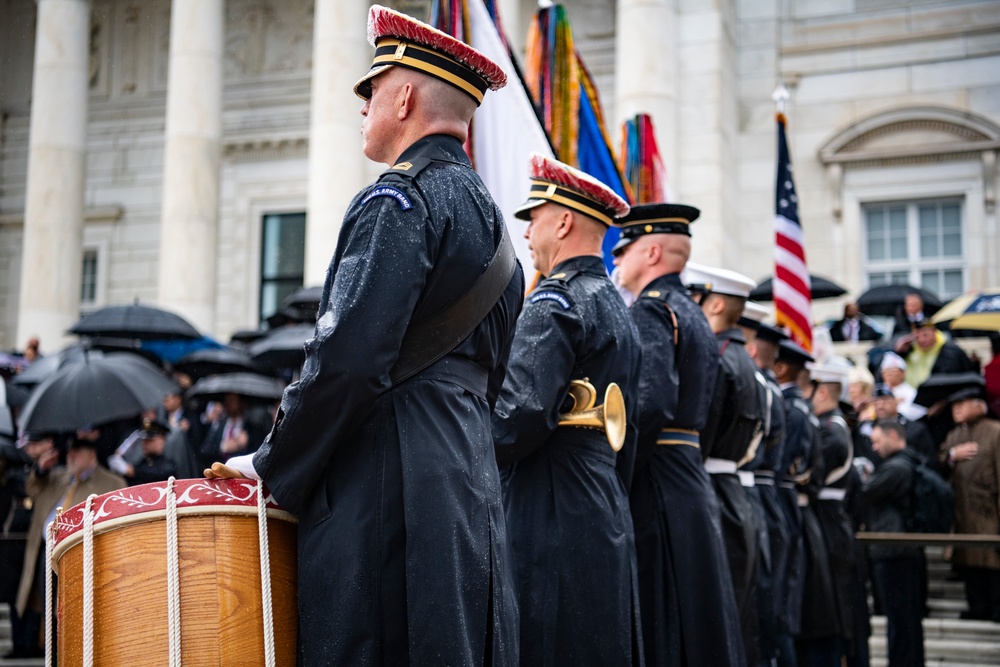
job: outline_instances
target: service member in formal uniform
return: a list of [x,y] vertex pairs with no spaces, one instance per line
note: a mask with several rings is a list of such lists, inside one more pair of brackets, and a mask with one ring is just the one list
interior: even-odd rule
[[690,225],[700,215],[697,208],[679,204],[636,205],[623,221],[622,238],[613,250],[622,286],[638,297],[630,310],[638,328],[643,349],[640,382],[638,458],[630,497],[637,546],[645,655],[647,665],[743,665],[745,661],[731,577],[723,545],[718,504],[699,449],[718,368],[718,347],[705,317],[679,279],[691,251]]
[[777,352],[777,342],[787,337],[783,332],[763,322],[771,310],[753,301],[748,301],[738,323],[747,341],[746,349],[757,368],[757,379],[765,389],[766,406],[763,439],[753,460],[744,464],[738,472],[758,517],[758,587],[759,638],[762,660],[771,665],[778,655],[777,632],[778,600],[783,599],[784,573],[787,569],[788,527],[777,493],[776,472],[780,469],[784,440],[784,401],[771,369]]
[[768,394],[762,380],[758,381],[756,368],[745,348],[746,339],[737,325],[755,281],[734,271],[715,267],[697,266],[689,262],[683,275],[685,281],[695,294],[716,338],[719,351],[719,367],[709,408],[708,417],[701,439],[703,459],[719,501],[722,529],[737,602],[747,664],[756,665],[760,660],[757,584],[758,574],[758,537],[761,527],[744,483],[753,486],[755,480],[751,472],[741,478],[738,467],[754,460],[763,432]]
[[177,464],[164,454],[166,439],[171,430],[170,426],[154,418],[144,417],[139,434],[141,450],[141,458],[134,464],[129,463],[117,453],[110,456],[108,460],[109,469],[123,476],[130,485],[135,485],[165,481],[171,477],[177,477]]
[[[642,665],[635,545],[625,480],[630,477],[636,439],[635,422],[640,355],[638,335],[627,308],[608,277],[601,256],[601,245],[609,225],[629,211],[628,204],[604,184],[561,162],[534,153],[530,158],[531,186],[528,200],[514,214],[528,223],[525,235],[537,271],[544,277],[528,295],[518,322],[506,378],[492,420],[497,461],[504,473],[504,506],[517,575],[520,610],[520,664],[553,666],[569,664]],[[616,396],[623,396],[625,410]]]
[[524,282],[505,231],[504,218],[463,150],[471,117],[487,91],[501,87],[507,78],[500,67],[466,44],[398,12],[374,5],[369,14],[368,37],[376,49],[372,68],[354,87],[360,98],[364,155],[392,167],[355,196],[346,213],[321,296],[315,334],[305,345],[306,356],[299,380],[286,389],[271,433],[253,458],[228,462],[264,479],[279,504],[298,515],[299,664],[515,665],[517,653],[516,595],[490,424],[491,409],[505,373],[507,355],[523,297]]
[[[839,405],[842,392],[846,385],[851,366],[845,359],[835,357],[811,365],[809,370],[815,387],[812,398],[813,409],[819,421],[823,480],[812,507],[821,527],[829,558],[830,571],[833,581],[835,617],[837,624],[830,622],[825,629],[820,627],[811,637],[804,639],[811,665],[840,666],[842,654],[857,653],[852,645],[856,614],[867,614],[867,609],[853,609],[856,603],[855,588],[858,580],[853,523],[845,510],[844,500],[847,494],[848,484],[855,472],[853,464],[853,445],[850,431]],[[805,604],[814,604],[813,599]]]
[[801,631],[806,559],[802,529],[802,511],[800,499],[805,502],[808,498],[798,490],[810,480],[813,453],[816,446],[818,423],[807,400],[803,396],[798,381],[807,364],[814,360],[811,354],[787,338],[779,341],[777,355],[772,369],[782,393],[785,411],[785,437],[782,460],[779,470],[778,491],[789,531],[788,563],[785,577],[784,598],[779,600],[778,627],[779,667],[793,667],[798,663],[794,639]]

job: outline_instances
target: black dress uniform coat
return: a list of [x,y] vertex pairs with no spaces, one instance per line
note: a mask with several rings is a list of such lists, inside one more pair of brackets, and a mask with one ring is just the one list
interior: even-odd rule
[[178,477],[177,464],[164,454],[149,456],[144,456],[141,461],[133,466],[133,475],[128,480],[130,485],[138,485],[166,481],[170,476]]
[[[718,459],[739,463],[747,453],[755,438],[760,438],[766,403],[765,388],[756,379],[757,369],[745,348],[745,337],[737,327],[715,334],[720,351],[719,368],[702,438],[702,454],[705,459]],[[759,663],[757,577],[757,517],[746,491],[735,473],[715,473],[710,476],[719,501],[723,536],[732,577],[748,665]]]
[[[616,467],[619,456],[630,465],[634,457],[640,351],[638,335],[627,308],[607,276],[602,260],[595,256],[580,256],[559,263],[528,297],[517,325],[507,376],[492,419],[497,460],[504,469],[504,506],[517,575],[519,595],[521,664],[557,666],[571,664],[618,665],[642,664],[639,648],[639,601],[633,530],[625,484]],[[622,451],[617,456],[603,431],[558,425],[559,415],[570,407],[565,401],[571,380],[587,378],[597,391],[596,403],[601,405],[606,387],[616,381],[622,390],[630,425]]]
[[867,608],[855,608],[857,604],[856,588],[859,577],[854,525],[847,511],[845,500],[853,470],[853,447],[851,433],[843,414],[838,408],[817,416],[820,422],[821,452],[825,472],[823,485],[815,504],[815,511],[823,532],[829,556],[841,636],[844,640],[845,648],[852,648],[856,623],[855,615],[867,613]]
[[420,139],[404,152],[397,165],[355,196],[347,212],[323,290],[315,336],[305,344],[306,358],[299,381],[286,388],[273,430],[254,458],[254,465],[280,504],[298,515],[300,665],[484,664],[513,665],[517,656],[516,598],[489,419],[500,386],[524,289],[523,274],[518,268],[498,303],[464,341],[435,365],[394,387],[389,377],[410,323],[453,303],[484,270],[499,244],[504,220],[455,137],[435,135]]
[[810,468],[816,441],[818,422],[812,413],[811,406],[804,398],[798,386],[793,383],[780,385],[785,405],[785,443],[779,477],[779,497],[784,512],[789,533],[788,552],[788,562],[783,590],[784,599],[780,603],[777,619],[779,634],[796,635],[800,632],[804,581],[806,562],[802,528],[802,512],[798,502],[799,482],[808,479],[811,474]]
[[684,288],[677,273],[659,277],[648,284],[630,310],[638,328],[643,350],[640,384],[638,460],[630,497],[637,544],[644,648],[647,665],[743,665],[745,661],[731,577],[723,543],[718,503],[699,451],[699,432],[704,428],[718,367],[718,346],[704,315]]

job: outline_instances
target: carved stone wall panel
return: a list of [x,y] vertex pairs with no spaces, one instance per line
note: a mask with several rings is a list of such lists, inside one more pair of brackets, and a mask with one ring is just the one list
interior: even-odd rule
[[112,21],[113,9],[111,0],[100,1],[91,4],[88,71],[88,84],[91,95],[105,96],[109,94],[111,63],[111,39],[113,31]]
[[170,29],[170,17],[171,9],[169,0],[148,0],[149,10],[152,14],[152,21],[154,29],[154,44],[152,90],[165,93],[168,83]]
[[257,78],[262,76],[307,73],[311,68],[313,17],[313,0],[229,0],[226,4],[225,48],[224,75],[226,82]]
[[122,100],[145,98],[150,91],[153,78],[154,48],[156,43],[154,28],[155,5],[137,0],[116,3],[113,73],[112,96]]

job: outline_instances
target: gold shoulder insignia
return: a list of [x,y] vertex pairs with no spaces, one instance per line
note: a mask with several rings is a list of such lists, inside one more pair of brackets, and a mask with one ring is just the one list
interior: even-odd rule
[[550,276],[551,279],[559,279],[564,277],[567,275],[564,273],[559,273],[554,275]]
[[403,162],[392,165],[392,169],[396,169],[405,171],[410,169],[413,165],[409,162]]
[[653,290],[646,293],[646,296],[653,297],[655,298],[661,296],[661,292],[657,290]]

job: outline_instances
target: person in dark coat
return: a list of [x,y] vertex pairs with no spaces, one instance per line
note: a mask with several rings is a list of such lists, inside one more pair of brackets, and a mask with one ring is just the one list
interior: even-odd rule
[[[762,437],[768,393],[765,386],[757,378],[756,368],[745,348],[745,338],[737,325],[750,291],[756,286],[753,280],[736,272],[713,267],[696,267],[689,263],[685,270],[685,280],[696,293],[696,297],[715,335],[719,351],[719,368],[701,441],[703,460],[719,502],[723,534],[739,612],[747,665],[755,665],[760,661],[757,583],[759,526],[756,513],[738,472],[739,465],[752,461]],[[753,484],[753,477],[749,475],[748,483]]]
[[[872,564],[872,581],[882,601],[887,621],[888,661],[889,667],[918,666],[924,665],[924,642],[922,625],[925,558],[922,547],[885,544],[871,544],[868,549]],[[863,484],[862,496],[866,509],[866,527],[869,532],[906,533],[906,519],[912,511],[911,498],[914,470],[920,459],[906,448],[905,428],[896,421],[885,420],[876,424],[872,434],[873,448],[883,461]]]
[[169,478],[177,476],[177,466],[174,461],[164,455],[166,439],[171,430],[168,425],[156,419],[147,417],[142,422],[140,436],[142,458],[134,464],[128,463],[122,456],[115,454],[109,457],[108,463],[111,470],[123,476],[130,485],[135,485],[165,481]]
[[799,493],[800,488],[810,480],[818,423],[798,384],[799,377],[805,370],[805,364],[813,360],[813,356],[787,338],[779,341],[777,354],[773,370],[784,400],[785,418],[785,435],[783,455],[779,470],[778,493],[789,531],[787,570],[785,576],[784,598],[778,601],[777,632],[779,652],[778,665],[785,667],[794,667],[797,663],[794,637],[800,634],[802,626],[802,613],[806,568],[806,553],[804,544],[801,500],[808,503],[808,496]]
[[[524,294],[524,276],[511,253],[503,216],[462,149],[472,115],[488,88],[498,88],[506,82],[502,69],[479,52],[403,14],[374,5],[369,14],[369,35],[376,47],[373,67],[354,89],[362,98],[364,155],[391,167],[356,196],[348,208],[324,284],[314,336],[305,345],[306,356],[299,379],[286,389],[271,432],[256,455],[227,462],[245,474],[261,476],[280,505],[298,516],[299,665],[517,665],[518,622],[514,580],[489,417],[504,378],[511,341]],[[447,324],[449,349],[440,357],[417,355],[419,342],[437,351],[439,339],[421,334],[469,290],[484,272],[499,290],[483,303],[484,316]]]
[[906,373],[907,381],[913,386],[917,388],[932,375],[946,373],[958,373],[977,370],[967,354],[957,345],[949,340],[930,320],[924,319],[914,324],[913,334],[900,338],[896,346],[896,352],[905,358],[907,366]]
[[871,447],[870,435],[876,422],[885,419],[896,421],[904,426],[906,433],[907,446],[910,451],[917,454],[932,468],[938,468],[937,447],[927,427],[921,421],[911,421],[899,413],[899,404],[891,388],[884,384],[878,384],[873,391],[872,403],[875,411],[875,420],[858,423],[856,442],[862,447],[855,454],[868,458],[874,463],[880,460]]
[[856,303],[849,303],[844,306],[844,317],[829,326],[832,342],[844,342],[875,341],[881,338],[880,334],[861,314]]
[[700,454],[700,431],[704,429],[718,365],[717,345],[703,313],[683,286],[679,276],[691,252],[690,223],[698,218],[699,209],[681,204],[648,204],[635,206],[623,221],[622,237],[613,250],[622,286],[637,297],[630,311],[636,323],[643,349],[640,380],[638,453],[630,497],[638,557],[644,651],[647,665],[745,665],[745,661],[733,587],[722,537],[718,503]]
[[207,467],[218,461],[223,461],[230,457],[252,454],[258,450],[268,433],[270,427],[249,411],[247,398],[235,393],[228,393],[223,396],[222,405],[223,411],[219,417],[210,423],[205,432],[200,451],[202,465]]
[[861,650],[867,662],[866,636],[864,642],[854,643],[855,615],[867,613],[867,607],[855,609],[857,598],[855,588],[859,582],[853,524],[846,511],[845,500],[853,467],[853,446],[850,428],[839,406],[841,394],[848,380],[850,365],[845,359],[835,357],[822,364],[814,364],[810,370],[815,387],[811,402],[819,424],[823,477],[822,486],[818,491],[813,507],[822,531],[830,561],[829,566],[834,586],[834,600],[839,624],[831,623],[825,636],[820,631],[804,641],[811,665],[840,666],[842,655],[856,656]]
[[[544,278],[528,296],[518,321],[507,374],[492,420],[496,457],[503,476],[504,508],[517,575],[520,611],[520,665],[600,664],[629,666],[641,664],[638,587],[634,538],[626,485],[634,459],[640,359],[639,337],[626,306],[609,279],[599,252],[609,224],[628,211],[628,204],[607,187],[563,163],[535,154],[531,160],[532,194],[514,215],[529,222],[525,233],[536,269]],[[589,383],[599,404],[611,382],[620,388],[629,419],[624,441],[608,442],[616,436],[602,428],[559,424],[571,412],[580,413],[588,407],[584,401],[566,400],[573,382]]]
[[893,337],[907,335],[911,333],[915,324],[927,319],[927,315],[924,312],[924,304],[922,296],[917,292],[909,292],[904,297],[904,301],[902,305],[898,307],[894,316],[894,324],[892,334]]
[[784,446],[785,420],[784,401],[773,372],[779,342],[787,337],[782,331],[761,321],[770,313],[767,308],[752,309],[753,302],[748,302],[739,324],[747,339],[746,349],[758,369],[759,377],[765,384],[767,392],[763,440],[754,460],[744,465],[738,473],[742,481],[746,479],[746,471],[753,475],[753,486],[743,482],[756,511],[762,512],[764,533],[759,535],[758,601],[760,646],[763,661],[775,662],[779,654],[778,637],[778,615],[783,613],[779,603],[785,596],[785,575],[788,565],[789,530],[776,485],[776,473],[780,469]]

